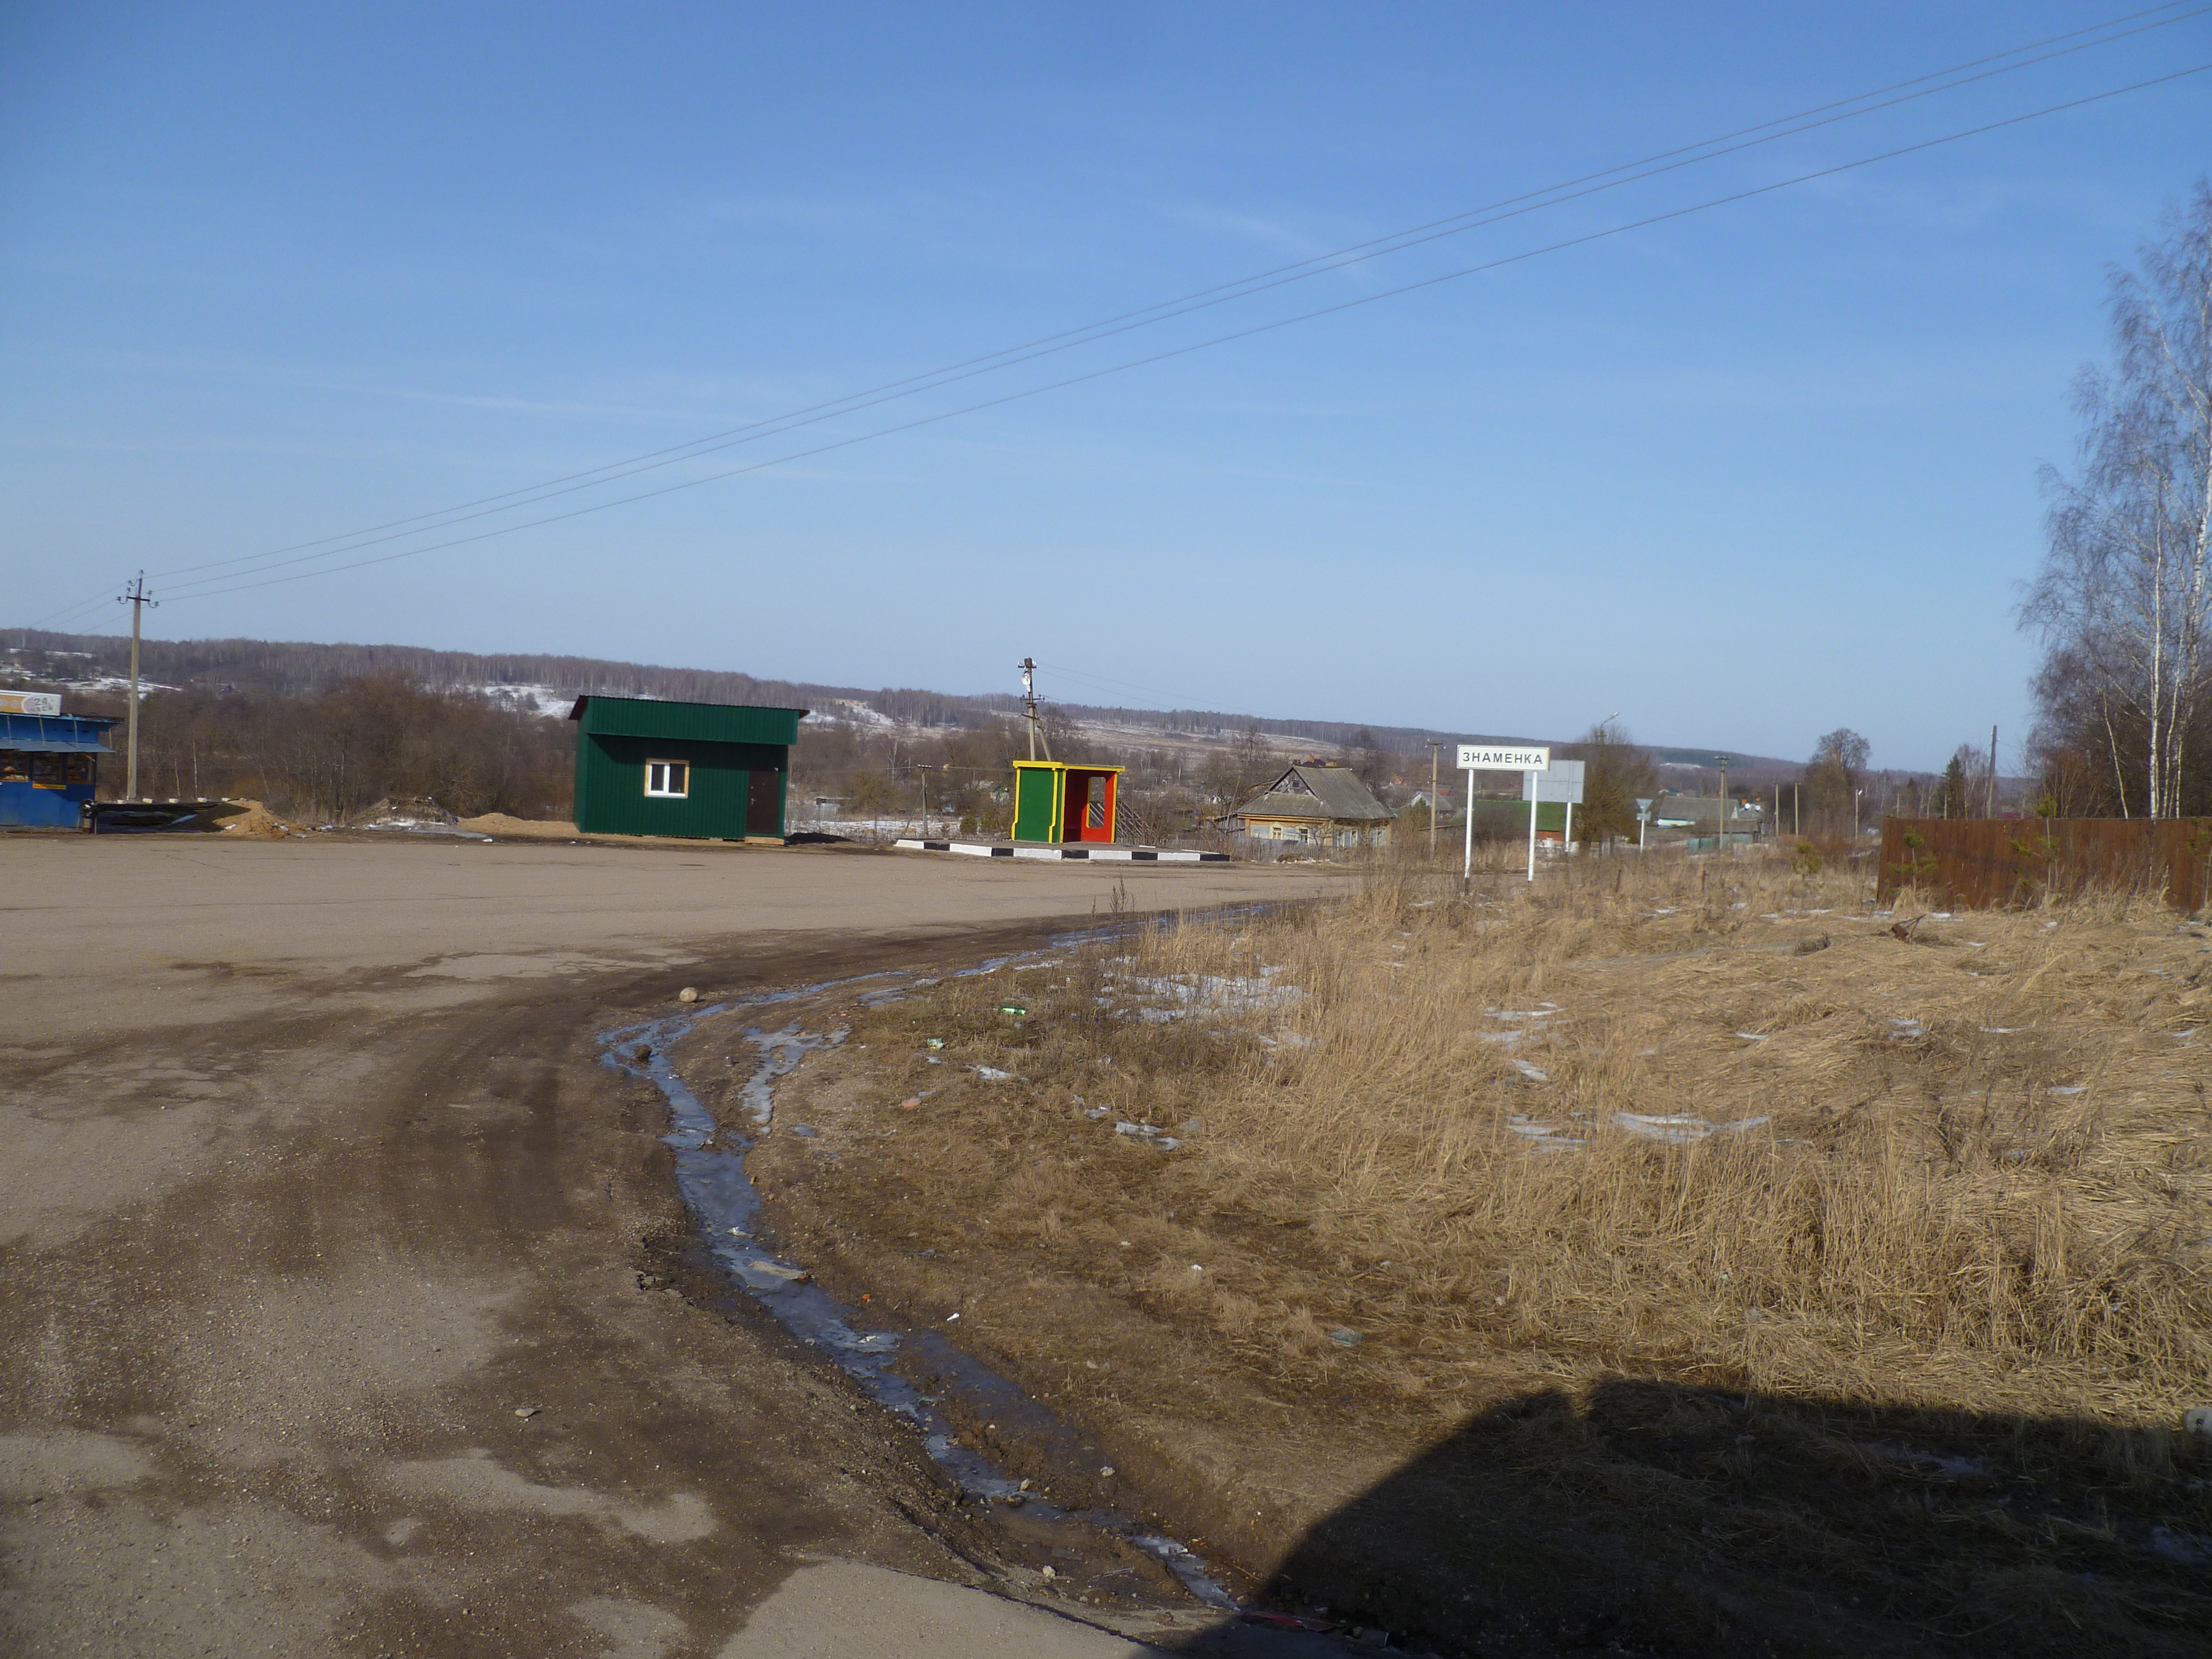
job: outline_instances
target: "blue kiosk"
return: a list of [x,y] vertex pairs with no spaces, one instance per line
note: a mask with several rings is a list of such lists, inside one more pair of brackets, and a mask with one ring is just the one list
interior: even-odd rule
[[64,715],[57,696],[0,692],[0,826],[78,829],[83,806],[94,798],[99,757],[112,752],[102,738],[118,722],[115,718]]

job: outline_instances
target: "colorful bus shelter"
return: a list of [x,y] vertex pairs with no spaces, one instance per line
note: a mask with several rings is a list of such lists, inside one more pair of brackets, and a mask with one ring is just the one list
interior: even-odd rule
[[1118,781],[1123,768],[1075,765],[1047,761],[1016,760],[1012,841],[1058,844],[1082,842],[1112,843],[1116,840]]

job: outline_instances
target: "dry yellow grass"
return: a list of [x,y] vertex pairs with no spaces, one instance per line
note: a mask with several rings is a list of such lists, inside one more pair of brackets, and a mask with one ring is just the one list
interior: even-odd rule
[[[1352,1319],[1397,1351],[1399,1389],[1453,1407],[1469,1393],[1452,1376],[1533,1353],[1558,1367],[1887,1401],[2166,1419],[2212,1387],[2212,1199],[2203,933],[2154,906],[2111,902],[1923,921],[1901,940],[1863,903],[1863,884],[1747,860],[1710,866],[1601,862],[1536,884],[1492,881],[1463,901],[1455,884],[1380,870],[1361,899],[1316,913],[1180,927],[1089,948],[1047,975],[1023,975],[1026,1038],[994,1012],[1014,975],[954,982],[884,1020],[962,1030],[1044,1087],[1037,1105],[1064,1121],[1077,1092],[1183,1139],[1170,1185],[1206,1216],[1127,1215],[1126,1193],[1052,1160],[994,1176],[981,1212],[1045,1247],[1114,1249],[1134,1224],[1163,1264],[1149,1291],[1238,1342],[1310,1352],[1316,1319]],[[1298,1249],[1191,1279],[1184,1261],[1221,1220],[1298,1235]]]
[[[1368,1313],[1417,1322],[1424,1350],[1444,1358],[1454,1337],[1574,1354],[1606,1367],[1786,1392],[2163,1418],[2205,1391],[2212,1364],[2212,1177],[2207,1164],[2206,942],[2158,906],[2106,902],[1923,921],[1902,941],[1862,905],[1857,884],[1745,863],[1704,869],[1601,865],[1528,889],[1508,883],[1468,904],[1385,874],[1358,904],[1251,927],[1178,928],[1127,947],[1125,978],[1215,985],[1220,1006],[1203,1021],[1242,1055],[1206,1107],[1201,1146],[1218,1192],[1267,1212],[1291,1194],[1322,1240],[1349,1258],[1391,1261],[1397,1297]],[[1304,994],[1265,1009],[1235,994],[1256,963]]]
[[[920,1322],[962,1310],[961,1339],[1162,1480],[1190,1513],[1215,1492],[1221,1547],[1301,1586],[1352,1573],[1326,1600],[1408,1586],[1407,1627],[1428,1630],[1478,1578],[1500,1606],[1572,1607],[1561,1564],[1629,1536],[1650,1571],[1629,1616],[1649,1632],[1765,1603],[1744,1639],[1811,1651],[1876,1604],[1891,1612],[1835,1645],[2002,1636],[2008,1652],[2182,1651],[2208,1607],[2179,1587],[2212,1528],[2206,1445],[2176,1433],[2185,1408],[2212,1401],[2212,1151],[2207,929],[2154,904],[2092,897],[2023,912],[1930,915],[1909,896],[1876,916],[1860,879],[1735,859],[1579,861],[1530,885],[1491,870],[1474,885],[1382,863],[1358,897],[1325,908],[1139,931],[852,1012],[853,1042],[810,1060],[780,1097],[817,1136],[771,1138],[755,1156],[778,1228],[840,1288]],[[2048,1617],[2032,1640],[2005,1620]]]

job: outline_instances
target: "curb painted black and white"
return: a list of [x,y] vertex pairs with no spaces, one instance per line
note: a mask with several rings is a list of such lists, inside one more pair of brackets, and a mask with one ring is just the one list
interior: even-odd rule
[[985,843],[966,843],[902,837],[892,844],[900,849],[954,853],[976,856],[1060,860],[1204,863],[1232,861],[1227,853],[1079,846],[1014,846]]

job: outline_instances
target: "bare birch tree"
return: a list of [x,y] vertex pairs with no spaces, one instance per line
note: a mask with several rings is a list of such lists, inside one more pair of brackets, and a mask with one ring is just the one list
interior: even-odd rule
[[2113,273],[2110,306],[2115,358],[2110,368],[2085,368],[2076,385],[2076,406],[2084,423],[2080,469],[2070,477],[2045,467],[2050,552],[2021,610],[2021,623],[2042,633],[2051,658],[2036,686],[2046,723],[2085,728],[2065,734],[2076,750],[2101,741],[2112,766],[2123,817],[2136,799],[2153,818],[2181,815],[2192,770],[2190,735],[2212,706],[2207,634],[2212,634],[2212,186],[2201,181],[2185,206],[2169,216],[2165,239],[2142,249],[2139,270]]

